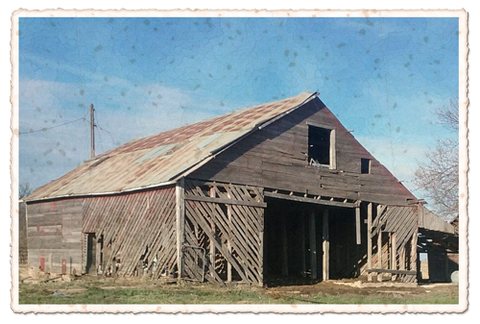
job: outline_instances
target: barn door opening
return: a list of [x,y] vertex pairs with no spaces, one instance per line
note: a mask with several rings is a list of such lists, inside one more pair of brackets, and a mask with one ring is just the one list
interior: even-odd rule
[[321,207],[317,205],[273,198],[268,198],[265,213],[264,248],[263,252],[264,262],[264,278],[266,284],[270,286],[296,284],[306,284],[322,280],[323,259],[322,254],[323,246],[323,219]]
[[358,277],[363,257],[366,252],[365,237],[363,229],[364,225],[360,219],[360,235],[359,240],[360,244],[357,244],[356,221],[355,209],[349,208],[332,208],[329,213],[330,248],[330,279],[345,279]]
[[86,254],[86,267],[85,269],[87,274],[96,274],[96,245],[95,233],[87,233],[86,236],[86,248],[85,246]]
[[[357,277],[359,272],[363,247],[365,239],[357,245],[357,223],[355,209],[292,201],[272,198],[268,198],[265,214],[264,254],[264,273],[266,285],[308,284],[324,280]],[[359,229],[363,231],[363,226]]]

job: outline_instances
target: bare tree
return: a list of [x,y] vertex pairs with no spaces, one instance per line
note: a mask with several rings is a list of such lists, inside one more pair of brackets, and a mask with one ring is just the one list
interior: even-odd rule
[[29,182],[27,182],[19,184],[19,199],[21,199],[28,196],[33,192],[33,188],[31,186]]
[[437,109],[436,114],[438,119],[438,123],[444,125],[445,129],[451,133],[451,136],[443,139],[438,139],[436,148],[429,151],[426,155],[427,161],[419,166],[419,168],[415,173],[415,184],[421,191],[425,193],[425,198],[433,201],[432,211],[447,221],[453,220],[458,214],[458,206],[459,198],[458,194],[459,174],[459,159],[458,134],[459,120],[458,99],[456,100],[450,100],[449,104]]

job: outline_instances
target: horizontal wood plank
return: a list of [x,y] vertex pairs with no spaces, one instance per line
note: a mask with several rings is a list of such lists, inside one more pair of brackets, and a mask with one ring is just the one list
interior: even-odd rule
[[221,198],[209,197],[199,196],[189,195],[185,195],[185,200],[189,200],[207,202],[221,204],[239,205],[246,206],[257,207],[266,208],[267,204],[263,202],[248,201],[244,201],[229,199]]
[[265,191],[264,194],[267,197],[282,199],[290,200],[294,201],[303,202],[321,205],[340,207],[349,208],[355,208],[356,204],[354,203],[342,202],[333,201],[303,197],[278,193],[271,192]]
[[388,273],[392,274],[409,275],[415,275],[418,273],[415,271],[401,270],[383,269],[366,269],[366,272],[371,273]]

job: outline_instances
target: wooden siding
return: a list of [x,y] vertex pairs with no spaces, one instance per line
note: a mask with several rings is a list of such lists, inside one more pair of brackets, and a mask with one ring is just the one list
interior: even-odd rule
[[83,227],[83,233],[95,233],[97,241],[101,237],[102,260],[101,267],[104,274],[116,274],[122,276],[140,275],[148,273],[155,277],[166,275],[172,275],[176,266],[175,195],[175,187],[120,195],[89,198],[85,199],[83,205],[84,220]]
[[95,273],[98,268],[104,273],[128,276],[149,273],[157,277],[175,272],[176,262],[175,214],[175,188],[167,188],[158,190],[119,195],[58,200],[28,204],[28,225],[27,229],[29,252],[29,266],[39,267],[43,257],[46,272],[62,273],[62,259],[67,261],[67,274],[80,274],[87,272],[88,234],[94,238],[90,240],[93,261],[95,266],[90,273]]
[[[211,161],[191,174],[190,177],[206,180],[235,183],[313,194],[324,196],[345,198],[391,205],[407,205],[406,199],[416,199],[413,195],[351,135],[318,98],[262,129],[255,132],[217,156]],[[312,166],[308,166],[307,158],[308,146],[308,123],[324,126],[335,130],[335,143],[336,169],[331,169]],[[371,174],[361,174],[361,158],[371,159]]]
[[[205,183],[188,180],[185,183],[185,216],[184,277],[188,279],[200,281],[203,276],[209,282],[222,285],[227,282],[238,281],[263,285],[263,238],[264,226],[263,189],[259,188],[218,183]],[[203,256],[208,255],[203,262],[198,262],[199,251],[203,251]]]
[[49,202],[27,204],[27,212],[28,262],[30,266],[40,267],[42,257],[44,259],[45,272],[62,274],[62,260],[65,260],[67,265],[66,274],[80,273],[82,266],[82,235],[81,231],[82,213],[82,199],[65,199]]
[[400,280],[403,282],[416,282],[417,278],[417,244],[418,222],[419,206],[406,207],[392,206],[386,206],[378,205],[376,211],[375,216],[372,220],[368,235],[371,242],[368,247],[367,256],[370,260],[367,263],[362,272],[377,274],[377,277],[381,282],[383,274],[391,275],[392,280]]

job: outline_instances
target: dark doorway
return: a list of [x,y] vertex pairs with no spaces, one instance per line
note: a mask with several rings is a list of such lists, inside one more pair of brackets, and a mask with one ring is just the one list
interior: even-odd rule
[[[266,201],[268,206],[265,211],[264,244],[264,281],[267,286],[301,284],[309,284],[322,281],[324,268],[323,267],[324,259],[323,254],[324,242],[328,242],[325,246],[328,251],[328,279],[352,278],[358,275],[359,263],[362,247],[356,245],[356,235],[355,208],[345,208],[333,207],[316,204],[271,198],[267,197]],[[328,224],[324,223],[324,215],[328,208]],[[325,225],[328,232],[323,231]]]
[[[320,211],[316,213],[315,220],[316,227],[310,233],[310,213],[319,206],[310,204],[271,198],[266,198],[268,206],[265,211],[264,244],[264,281],[267,286],[310,283],[320,281],[322,276],[322,224]],[[316,278],[312,276],[312,265],[316,263]],[[312,249],[318,253],[311,254]],[[316,260],[311,260],[313,255]],[[312,242],[312,235],[314,238]]]
[[86,242],[86,273],[89,274],[96,274],[96,243],[95,234],[93,233],[89,233],[85,235],[87,235]]
[[[347,208],[331,208],[329,212],[330,253],[330,279],[340,279],[353,278],[357,276],[359,269],[359,263],[362,246],[356,244],[356,233],[355,210]],[[365,242],[365,237],[363,237],[362,242]]]

